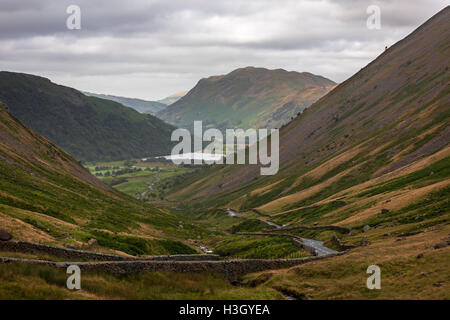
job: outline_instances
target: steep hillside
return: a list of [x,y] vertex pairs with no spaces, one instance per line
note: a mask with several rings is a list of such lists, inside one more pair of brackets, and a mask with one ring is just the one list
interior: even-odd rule
[[167,154],[170,150],[170,137],[173,127],[150,115],[141,114],[132,109],[115,102],[94,97],[88,97],[74,89],[58,85],[45,78],[32,75],[8,72],[0,72],[0,101],[6,105],[12,114],[18,118],[26,125],[47,138],[80,160],[95,161],[104,161],[137,158],[146,156]]
[[227,75],[215,76],[200,80],[197,85],[178,101],[156,115],[162,119],[179,127],[191,128],[194,120],[203,120],[205,126],[212,126],[220,129],[231,128],[246,128],[278,127],[288,122],[296,115],[325,94],[334,86],[334,82],[323,77],[307,73],[289,72],[281,69],[275,70],[269,70],[262,68],[247,67],[235,70]]
[[170,105],[174,103],[187,94],[188,91],[179,91],[181,92],[177,92],[163,99],[156,101],[158,102],[166,105]]
[[98,240],[99,250],[132,254],[159,254],[196,252],[191,247],[177,240],[197,236],[197,230],[187,222],[183,231],[177,228],[180,219],[111,189],[93,176],[71,156],[46,139],[26,127],[16,118],[11,115],[4,106],[0,104],[0,226],[12,234],[14,238],[49,244],[85,246],[88,240],[93,238]]
[[[263,178],[259,176],[259,168],[255,166],[217,166],[202,172],[204,179],[196,177],[196,183],[187,180],[187,188],[178,193],[185,198],[199,198],[214,195],[214,199],[224,195],[224,200],[242,197],[240,202],[243,207],[265,206],[266,210],[279,210],[319,201],[359,184],[367,189],[369,181],[375,183],[417,170],[445,158],[450,140],[449,111],[450,99],[449,92],[450,36],[448,7],[424,24],[410,35],[387,50],[371,63],[310,107],[280,131],[280,172],[275,176]],[[439,177],[430,175],[429,181]]]
[[97,94],[88,92],[82,92],[88,96],[93,96],[98,98],[105,99],[117,102],[132,108],[141,113],[154,114],[166,108],[167,106],[166,104],[155,101],[151,101],[133,98],[122,97],[118,96],[101,94]]

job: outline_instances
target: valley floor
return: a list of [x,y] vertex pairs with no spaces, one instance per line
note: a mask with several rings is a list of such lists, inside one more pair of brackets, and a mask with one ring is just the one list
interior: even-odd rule
[[223,276],[207,273],[187,274],[160,272],[162,273],[147,273],[135,276],[126,276],[118,277],[102,273],[88,272],[83,272],[81,290],[71,291],[66,288],[67,275],[64,270],[49,267],[24,264],[2,264],[0,268],[0,299],[130,299],[134,300],[139,299],[283,299],[282,295],[274,289],[265,287],[257,288],[238,287],[231,285]]
[[[298,299],[450,299],[450,270],[447,265],[450,260],[449,227],[440,225],[429,229],[425,232],[409,236],[387,236],[387,240],[382,240],[387,230],[373,230],[370,237],[376,240],[369,245],[356,248],[344,255],[307,263],[297,267],[250,274],[242,277],[238,283],[233,285],[221,275],[208,272],[186,274],[167,272],[151,272],[134,275],[116,276],[101,272],[86,271],[82,273],[82,289],[78,291],[69,291],[66,287],[67,275],[63,269],[20,263],[0,264],[0,299],[284,299],[288,296]],[[381,268],[381,290],[369,290],[366,286],[366,281],[369,276],[366,272],[367,266],[376,264]]]

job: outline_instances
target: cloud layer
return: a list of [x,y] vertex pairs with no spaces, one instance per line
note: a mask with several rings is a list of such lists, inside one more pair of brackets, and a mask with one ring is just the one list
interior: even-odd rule
[[[310,0],[238,0],[222,1],[200,0],[158,0],[154,1],[84,0],[29,0],[25,2],[14,0],[1,0],[0,5],[0,69],[37,74],[48,77],[53,81],[88,91],[152,99],[162,98],[174,92],[192,88],[200,78],[229,72],[238,67],[253,66],[312,72],[339,82],[346,79],[381,53],[386,45],[391,46],[447,5],[445,1],[433,0],[422,1]],[[81,9],[81,30],[67,30],[66,25],[66,7],[76,3]],[[381,8],[381,30],[367,30],[367,7],[374,4]]]

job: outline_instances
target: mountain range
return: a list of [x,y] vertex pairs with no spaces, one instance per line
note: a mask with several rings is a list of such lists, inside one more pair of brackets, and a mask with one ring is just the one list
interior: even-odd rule
[[124,105],[132,108],[141,113],[145,113],[154,115],[159,112],[165,109],[169,105],[177,101],[187,93],[187,91],[183,91],[175,93],[163,99],[156,101],[143,100],[143,99],[125,97],[112,95],[91,93],[83,91],[84,94],[88,96],[92,96],[113,101],[120,103]]
[[234,70],[226,75],[214,76],[200,80],[195,87],[184,96],[170,106],[156,114],[161,119],[178,127],[191,129],[195,120],[202,120],[206,127],[214,127],[219,129],[234,128],[273,128],[278,127],[288,122],[295,116],[332,89],[336,84],[329,79],[309,73],[289,72],[283,69],[271,70],[261,68],[247,67]]
[[88,96],[92,96],[117,102],[125,106],[130,107],[139,112],[142,113],[152,114],[153,115],[158,112],[161,111],[167,107],[167,105],[163,103],[155,101],[150,101],[141,99],[124,97],[111,95],[101,94],[92,93],[83,91],[84,94]]

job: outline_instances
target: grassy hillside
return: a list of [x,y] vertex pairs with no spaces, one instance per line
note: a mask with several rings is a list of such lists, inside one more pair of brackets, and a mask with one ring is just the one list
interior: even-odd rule
[[171,149],[170,138],[173,127],[150,115],[141,114],[134,110],[115,102],[94,97],[89,97],[74,89],[54,84],[47,79],[32,75],[8,72],[0,72],[0,101],[6,105],[12,114],[21,120],[24,124],[50,140],[80,160],[95,161],[109,161],[143,157],[147,156],[169,154]]
[[262,68],[247,67],[235,70],[227,75],[215,76],[200,80],[197,85],[179,100],[156,115],[162,119],[179,127],[191,129],[194,120],[202,120],[204,125],[221,129],[230,128],[246,128],[278,127],[288,122],[296,115],[325,94],[334,86],[334,82],[323,77],[307,73],[289,72],[281,69],[275,70],[269,70]]
[[[448,278],[450,215],[449,196],[450,190],[450,93],[449,89],[450,71],[450,8],[448,7],[433,17],[407,37],[386,50],[376,59],[313,105],[280,131],[280,172],[273,176],[260,176],[259,167],[220,165],[179,176],[169,198],[191,204],[191,210],[201,215],[199,219],[214,219],[215,225],[233,230],[237,226],[224,214],[220,217],[213,215],[220,208],[235,208],[241,217],[265,219],[289,226],[304,225],[308,226],[332,224],[352,228],[351,235],[339,235],[345,244],[360,246],[363,236],[370,245],[358,247],[347,255],[309,264],[304,267],[249,276],[249,281],[260,276],[267,280],[262,286],[290,292],[300,298],[332,298],[339,299],[448,298]],[[385,290],[369,290],[365,287],[366,269],[371,263],[381,266]],[[324,241],[326,246],[333,248],[332,231],[298,231],[297,235]],[[212,241],[208,246],[220,249],[225,241],[232,243],[241,239],[231,234],[227,237]],[[258,217],[253,209],[264,215]],[[225,250],[234,249],[230,244]],[[248,236],[247,241],[257,238]]]
[[[196,248],[184,243],[183,239],[202,237],[205,233],[191,223],[114,190],[93,176],[73,158],[49,141],[26,127],[17,119],[10,114],[4,106],[0,106],[0,226],[12,234],[15,239],[61,245],[73,245],[79,247],[85,247],[88,240],[93,238],[98,240],[98,250],[109,252],[119,252],[134,255],[180,253],[196,253]],[[184,222],[184,229],[178,228],[180,220]]]
[[151,299],[159,300],[166,299],[210,299],[214,300],[229,299],[252,299],[256,300],[275,299],[282,299],[282,294],[271,288],[249,288],[233,286],[224,276],[207,273],[182,274],[163,272],[124,276],[115,276],[102,273],[83,271],[82,290],[70,291],[66,288],[67,275],[65,270],[42,266],[19,264],[7,265],[0,265],[0,299],[44,299],[63,300],[71,299],[78,300],[128,299],[132,300]]
[[166,104],[155,101],[151,101],[133,98],[122,97],[118,96],[92,93],[86,92],[82,92],[88,96],[92,96],[103,99],[114,101],[124,105],[132,108],[141,113],[154,114],[166,108],[167,106]]

